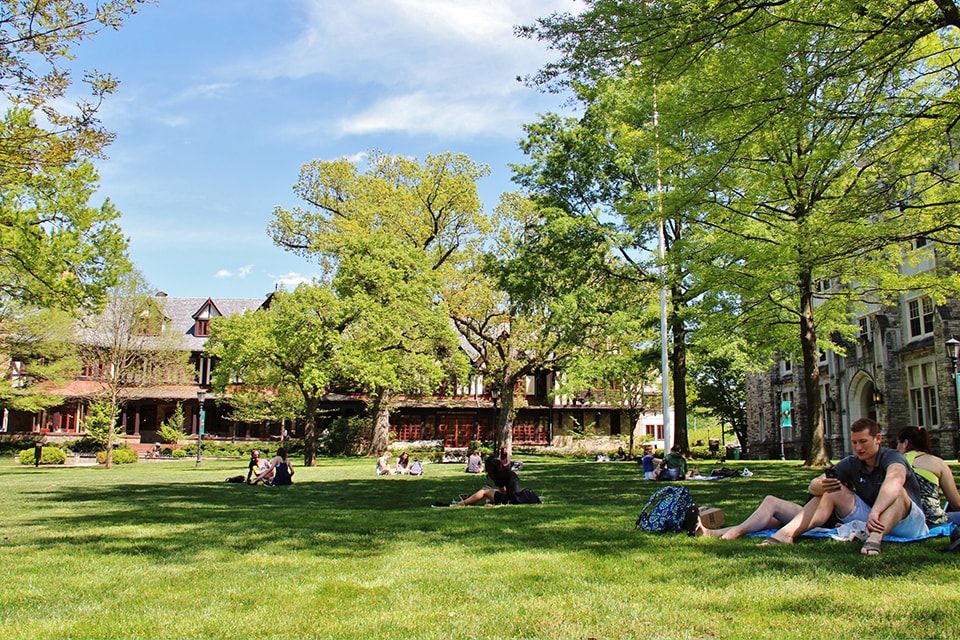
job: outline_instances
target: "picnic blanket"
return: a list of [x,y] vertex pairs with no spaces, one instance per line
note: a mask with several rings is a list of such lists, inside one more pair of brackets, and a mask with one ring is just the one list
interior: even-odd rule
[[[800,537],[815,538],[830,538],[841,541],[862,540],[866,538],[865,529],[865,522],[855,521],[833,528],[815,528],[805,533]],[[949,536],[957,525],[950,523],[945,523],[930,528],[928,535],[912,538],[906,538],[894,536],[884,536],[884,542],[911,542],[941,536]],[[767,537],[775,533],[777,529],[769,529],[748,534],[749,537]],[[863,537],[859,537],[862,531]]]

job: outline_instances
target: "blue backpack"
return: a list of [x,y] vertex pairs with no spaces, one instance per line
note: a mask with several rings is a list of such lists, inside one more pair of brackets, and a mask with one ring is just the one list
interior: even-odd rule
[[635,525],[644,531],[657,533],[668,532],[685,532],[691,536],[695,535],[699,511],[689,491],[684,487],[669,485],[655,491],[642,509]]

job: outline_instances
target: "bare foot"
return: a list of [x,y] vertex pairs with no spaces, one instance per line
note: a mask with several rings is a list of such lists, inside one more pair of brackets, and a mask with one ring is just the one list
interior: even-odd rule
[[790,545],[793,544],[793,540],[789,538],[783,539],[775,537],[777,536],[775,534],[764,539],[758,546]]

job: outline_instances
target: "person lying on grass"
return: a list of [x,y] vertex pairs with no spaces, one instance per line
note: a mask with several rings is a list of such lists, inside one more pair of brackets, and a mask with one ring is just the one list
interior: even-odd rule
[[915,475],[901,452],[879,446],[882,439],[879,425],[874,420],[863,418],[851,424],[851,437],[854,454],[843,459],[833,469],[836,477],[829,477],[826,473],[812,480],[807,490],[814,497],[802,507],[768,495],[757,510],[740,525],[717,532],[727,539],[780,524],[779,529],[761,544],[792,544],[794,539],[809,530],[827,523],[834,517],[842,523],[861,521],[866,523],[867,539],[860,550],[863,555],[873,556],[880,553],[882,539],[888,535],[909,538],[921,537],[929,532],[920,503],[920,489]]
[[[526,504],[533,498],[527,499],[528,492],[522,489],[517,475],[509,466],[505,466],[500,458],[491,456],[486,459],[484,466],[488,477],[497,489],[487,486],[451,506],[463,506],[475,504],[485,500],[487,505],[514,504]],[[533,497],[532,491],[528,493]]]

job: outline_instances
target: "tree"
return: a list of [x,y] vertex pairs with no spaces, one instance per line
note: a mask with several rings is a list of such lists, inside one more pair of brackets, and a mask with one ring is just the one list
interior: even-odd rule
[[80,366],[74,342],[75,332],[74,318],[65,312],[57,309],[38,309],[24,308],[13,300],[0,301],[0,327],[8,328],[0,338],[0,345],[4,350],[4,356],[0,361],[7,363],[4,379],[12,383],[0,385],[0,405],[25,412],[36,413],[63,403],[63,397],[57,392],[65,382],[73,378]]
[[311,162],[303,167],[295,191],[309,206],[288,211],[277,207],[269,229],[275,243],[289,250],[320,261],[340,299],[354,311],[356,325],[364,328],[353,335],[349,376],[374,396],[371,454],[379,455],[388,445],[390,407],[398,395],[432,390],[444,375],[453,375],[464,367],[440,292],[446,281],[454,276],[458,253],[475,241],[484,221],[475,182],[489,171],[461,154],[430,155],[424,162],[374,151],[364,172],[347,160]]
[[494,216],[497,228],[488,247],[445,293],[455,326],[475,353],[474,365],[499,389],[501,404],[496,432],[498,445],[512,451],[513,422],[517,411],[515,390],[525,376],[544,371],[560,372],[586,345],[602,341],[604,327],[615,296],[601,275],[609,266],[610,255],[606,232],[597,220],[589,217],[573,218],[556,209],[540,208],[533,201],[518,194],[504,194]]
[[[214,372],[213,386],[219,393],[246,394],[247,398],[258,397],[267,403],[271,398],[299,398],[297,414],[304,422],[304,448],[305,466],[316,465],[316,419],[317,409],[332,380],[341,375],[343,369],[341,351],[350,329],[350,318],[334,292],[328,286],[301,284],[293,292],[279,291],[274,294],[267,308],[214,320],[205,353],[221,361]],[[273,414],[274,419],[286,418],[286,402],[282,402],[280,414]]]
[[[523,32],[550,41],[561,51],[561,60],[545,69],[536,81],[596,84],[603,78],[639,66],[653,84],[681,82],[686,89],[682,130],[697,130],[705,141],[695,156],[711,234],[702,245],[715,268],[702,275],[710,281],[715,333],[732,330],[747,335],[759,362],[768,362],[772,353],[802,354],[807,421],[802,430],[805,460],[812,465],[826,461],[819,410],[819,336],[850,331],[850,315],[865,298],[883,298],[908,288],[931,287],[943,294],[956,286],[944,277],[899,278],[903,244],[918,238],[944,239],[937,251],[953,254],[956,220],[955,165],[949,158],[949,124],[956,121],[954,36],[936,29],[955,22],[930,1],[914,5],[900,14],[840,0],[814,5],[790,2],[767,5],[699,2],[626,4],[597,0],[580,16],[554,15]],[[921,25],[904,24],[904,35],[888,25],[917,20]]]
[[185,434],[185,418],[183,410],[182,403],[177,403],[174,412],[163,422],[159,426],[157,431],[162,440],[167,443],[176,444]]
[[14,108],[0,133],[0,187],[19,183],[21,175],[72,164],[82,158],[99,157],[113,136],[100,126],[96,113],[105,96],[114,92],[118,83],[114,78],[94,70],[85,71],[83,80],[92,94],[65,110],[63,104],[73,82],[68,63],[75,58],[77,45],[105,29],[119,29],[126,17],[136,13],[148,0],[100,0],[94,3],[80,0],[0,0],[0,92]]
[[[104,309],[98,314],[90,314],[82,318],[78,336],[78,349],[84,364],[98,373],[97,378],[103,385],[102,400],[107,407],[106,416],[117,416],[125,403],[128,390],[170,382],[181,382],[191,375],[187,365],[189,352],[185,347],[184,337],[169,326],[160,299],[151,295],[148,284],[138,271],[130,271],[122,276],[118,283],[111,289]],[[106,466],[111,467],[114,431],[108,428]]]
[[[90,310],[102,301],[108,288],[129,265],[126,254],[127,241],[116,221],[120,214],[107,199],[99,208],[87,204],[97,188],[98,176],[89,162],[59,167],[46,167],[32,173],[22,172],[16,182],[0,182],[0,295],[37,307],[56,306],[66,309],[83,307]],[[0,135],[9,128],[10,116],[0,124]],[[12,117],[17,118],[23,114],[14,113]]]
[[708,356],[697,360],[694,376],[697,388],[697,398],[694,404],[708,410],[719,419],[721,425],[728,424],[743,447],[747,448],[748,444],[745,378],[746,370],[731,357],[724,355],[713,357]]
[[[669,332],[660,338],[669,342],[670,376],[674,406],[674,442],[684,450],[688,449],[686,400],[688,335],[698,322],[698,301],[703,291],[697,271],[703,213],[695,194],[702,186],[693,174],[697,167],[691,158],[701,137],[675,125],[677,113],[658,114],[658,102],[671,104],[670,96],[683,95],[679,86],[654,88],[647,77],[631,67],[619,77],[601,78],[593,86],[577,85],[573,89],[584,110],[582,117],[563,119],[551,114],[526,127],[528,137],[520,143],[532,162],[515,167],[517,182],[528,189],[541,204],[558,206],[571,215],[591,215],[597,209],[617,223],[610,227],[610,240],[620,259],[618,269],[607,274],[635,290],[634,299],[644,300],[657,285],[669,291],[667,311]],[[646,342],[649,351],[658,350],[659,339]],[[661,234],[664,242],[664,258],[658,254]],[[645,309],[633,309],[634,316],[643,317]],[[619,316],[630,323],[630,314]]]
[[135,13],[146,0],[106,0],[93,3],[76,0],[0,0],[0,95],[10,107],[0,121],[0,294],[40,307],[49,306],[96,308],[120,271],[126,268],[126,240],[114,222],[119,215],[108,202],[96,210],[86,204],[96,188],[97,177],[87,159],[99,157],[112,138],[95,117],[103,98],[116,90],[117,80],[94,70],[85,72],[84,79],[92,94],[71,107],[64,107],[72,81],[69,63],[74,59],[76,46],[106,28],[118,29],[126,17]]

